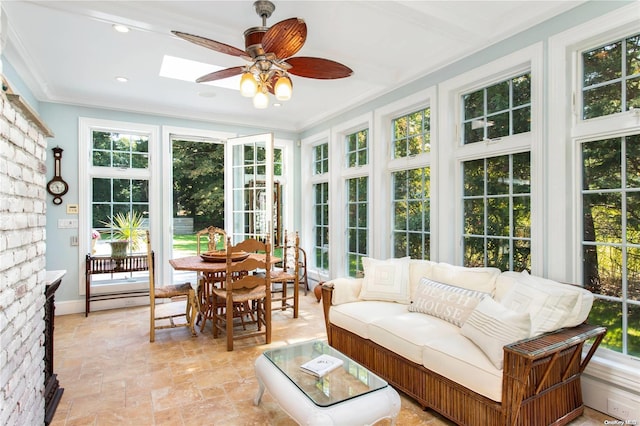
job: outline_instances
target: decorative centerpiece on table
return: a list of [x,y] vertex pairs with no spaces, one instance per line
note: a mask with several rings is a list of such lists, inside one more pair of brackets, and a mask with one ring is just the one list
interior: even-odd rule
[[109,243],[111,246],[111,256],[117,263],[116,268],[123,264],[123,259],[127,257],[128,250],[137,251],[139,248],[144,235],[143,222],[144,220],[142,214],[134,211],[130,211],[126,213],[118,213],[110,218],[108,222],[101,222],[107,226],[112,239]]

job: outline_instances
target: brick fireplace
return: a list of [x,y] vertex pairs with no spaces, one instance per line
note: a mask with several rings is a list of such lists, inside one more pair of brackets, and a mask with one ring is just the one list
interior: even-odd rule
[[0,96],[0,425],[40,425],[45,423],[45,260],[46,166],[48,129],[31,116],[32,111],[22,103],[19,97],[5,93],[6,85]]

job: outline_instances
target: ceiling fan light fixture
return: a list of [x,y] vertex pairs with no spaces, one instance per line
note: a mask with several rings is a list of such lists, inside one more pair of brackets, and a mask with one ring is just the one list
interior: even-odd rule
[[242,76],[240,82],[240,92],[242,96],[247,97],[254,97],[258,91],[258,84],[254,77],[252,73],[247,71]]
[[281,75],[277,80],[274,87],[274,93],[276,98],[280,101],[286,101],[292,98],[292,83],[289,77],[285,75]]
[[265,92],[261,91],[258,91],[253,98],[253,104],[255,108],[260,109],[265,109],[267,108],[269,104],[269,100],[268,96]]
[[292,96],[292,81],[288,74],[321,80],[344,78],[352,75],[353,71],[344,65],[332,60],[322,58],[295,56],[303,46],[307,37],[307,27],[305,21],[297,17],[286,19],[268,27],[266,21],[276,8],[270,0],[258,0],[253,3],[257,13],[262,19],[262,26],[249,28],[244,33],[245,51],[221,42],[179,31],[171,31],[171,33],[187,41],[215,51],[244,59],[251,64],[244,66],[237,66],[211,72],[196,79],[196,83],[204,83],[241,75],[240,88],[241,95],[245,97],[253,97],[254,106],[261,109],[269,107],[269,93],[273,94],[278,101],[288,101]]

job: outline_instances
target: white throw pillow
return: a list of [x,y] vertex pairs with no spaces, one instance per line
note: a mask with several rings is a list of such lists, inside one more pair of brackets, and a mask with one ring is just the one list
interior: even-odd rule
[[432,266],[431,274],[426,276],[435,281],[464,288],[493,294],[495,290],[495,283],[497,278],[501,273],[500,269],[493,267],[466,267],[453,265],[441,262]]
[[447,321],[459,327],[461,327],[481,300],[490,295],[486,293],[440,283],[424,277],[419,282],[408,310],[412,312],[421,312]]
[[571,316],[574,308],[578,301],[578,293],[569,287],[565,289],[560,283],[556,286],[544,285],[540,283],[524,271],[513,286],[505,295],[501,302],[507,308],[521,313],[525,312],[531,315],[531,337],[562,328],[567,319]]
[[362,260],[364,272],[364,277],[359,297],[364,300],[372,300],[391,301],[406,304],[410,303],[409,284],[409,257],[393,259],[380,260],[364,257]]
[[461,334],[468,338],[481,349],[498,370],[503,368],[503,346],[530,336],[531,319],[527,313],[520,313],[512,311],[490,298],[485,298],[478,305],[461,328]]

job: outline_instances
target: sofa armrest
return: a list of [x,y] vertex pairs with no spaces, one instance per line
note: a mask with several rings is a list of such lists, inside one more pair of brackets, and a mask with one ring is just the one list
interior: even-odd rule
[[[508,420],[507,424],[515,424],[523,401],[541,397],[546,393],[562,389],[566,392],[580,392],[579,379],[582,373],[606,334],[606,328],[599,326],[594,326],[584,323],[574,327],[561,329],[515,342],[504,347],[503,396],[503,402],[509,402],[505,407]],[[587,354],[583,358],[582,351],[585,342],[594,339]],[[571,382],[576,382],[577,386],[570,386]]]
[[338,278],[327,282],[321,283],[321,296],[326,329],[328,338],[330,336],[329,329],[329,313],[331,305],[336,305],[358,301],[363,279],[361,278]]

